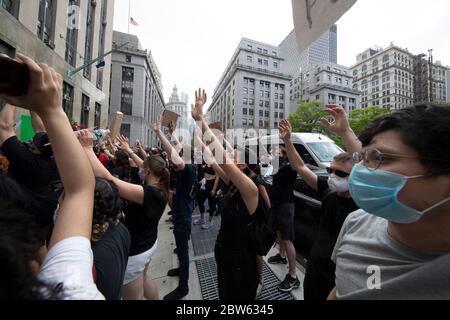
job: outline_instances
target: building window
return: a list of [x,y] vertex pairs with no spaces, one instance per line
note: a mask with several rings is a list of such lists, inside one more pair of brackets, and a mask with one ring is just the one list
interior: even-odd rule
[[254,120],[253,119],[249,119],[248,121],[248,125],[250,126],[254,126]]
[[90,104],[90,98],[87,96],[83,94],[82,97],[82,106],[81,115],[80,124],[82,128],[88,128],[89,124],[89,120]]
[[264,111],[263,110],[259,110],[259,116],[262,117],[264,116]]
[[258,59],[258,65],[262,65],[263,61],[263,59],[259,58]]
[[247,56],[247,62],[252,63],[252,56]]
[[243,108],[243,115],[247,115],[248,113],[248,109],[247,108]]
[[248,99],[247,98],[243,98],[243,104],[246,105],[248,104]]
[[74,88],[70,85],[65,82],[63,84],[63,109],[64,111],[67,115],[69,119],[71,119],[73,115],[73,102]]
[[[94,28],[95,20],[95,16],[96,2],[93,0],[91,0],[88,6],[87,16],[86,23],[86,29],[85,46],[84,63],[86,64],[92,60],[93,48]],[[90,80],[91,78],[91,72],[92,66],[84,68],[83,73],[84,77]]]
[[121,130],[121,135],[122,135],[130,139],[131,133],[131,125],[129,124],[122,124],[121,128],[120,132]]
[[273,67],[276,69],[278,69],[278,62],[273,62]]
[[284,119],[284,113],[280,113],[279,115],[280,119]]
[[249,100],[249,104],[250,106],[254,106],[255,102],[254,99],[250,98]]
[[[71,65],[72,67],[76,67],[77,50],[78,40],[78,30],[75,28],[67,28],[66,37],[66,42],[65,61]],[[75,10],[68,12],[68,19],[78,19],[79,17],[73,16],[77,13]],[[73,6],[79,6],[79,0],[69,0],[69,8]]]
[[100,31],[99,46],[99,56],[105,53],[105,41],[106,31],[107,21],[108,15],[107,17],[108,9],[108,0],[102,0],[101,15]]
[[101,105],[99,103],[95,103],[95,112],[94,121],[94,125],[96,128],[100,128],[101,120]]
[[252,50],[252,48],[253,50],[252,45],[248,44],[247,47],[248,50]]
[[16,18],[18,18],[19,9],[20,5],[20,0],[0,0],[0,6]]
[[134,68],[122,67],[122,81],[121,104],[121,112],[127,115],[132,115],[133,98],[134,78]]
[[49,46],[53,49],[54,47],[54,38],[56,18],[56,8],[57,4],[56,1],[50,0],[40,0],[39,5],[39,10],[37,32],[38,38],[40,39]]
[[264,66],[268,66],[268,60],[264,60]]
[[250,116],[254,116],[254,109],[249,109],[249,114]]
[[243,126],[247,126],[247,119],[242,119],[242,124]]

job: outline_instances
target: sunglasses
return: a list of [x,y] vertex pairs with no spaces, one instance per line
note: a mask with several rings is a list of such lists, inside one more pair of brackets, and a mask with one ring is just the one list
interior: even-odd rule
[[342,178],[346,178],[350,176],[350,174],[342,171],[340,170],[336,170],[331,168],[327,168],[327,172],[330,174],[334,174],[338,177]]

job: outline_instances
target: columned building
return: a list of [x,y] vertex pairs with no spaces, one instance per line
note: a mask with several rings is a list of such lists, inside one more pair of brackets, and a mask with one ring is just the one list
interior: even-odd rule
[[255,131],[250,129],[272,129],[277,128],[280,120],[289,116],[289,83],[292,77],[282,72],[284,60],[280,55],[279,47],[244,38],[243,37],[217,85],[213,95],[212,102],[208,110],[208,115],[210,122],[220,121],[222,129],[243,129],[250,132]]
[[112,56],[112,62],[110,104],[110,109],[111,117],[115,112],[119,111],[124,114],[124,118],[122,126],[122,134],[128,137],[133,144],[138,139],[146,146],[156,145],[158,141],[156,136],[153,131],[153,125],[164,109],[164,100],[161,86],[161,75],[158,70],[150,52],[142,48],[138,38],[133,35],[114,31],[113,42],[113,47],[115,51]]

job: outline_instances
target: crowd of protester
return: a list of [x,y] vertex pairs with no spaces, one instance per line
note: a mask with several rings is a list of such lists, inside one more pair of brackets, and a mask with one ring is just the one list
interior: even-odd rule
[[[50,66],[37,63],[25,56],[17,55],[30,71],[30,85],[26,95],[20,97],[0,96],[7,104],[0,109],[0,259],[3,268],[0,277],[0,299],[58,299],[157,300],[161,298],[150,268],[151,261],[158,249],[158,227],[164,212],[171,211],[179,267],[168,271],[168,276],[179,278],[178,287],[162,299],[179,300],[189,295],[189,241],[193,224],[205,230],[212,228],[214,216],[219,215],[221,220],[214,253],[217,266],[217,279],[220,300],[255,300],[264,283],[262,273],[265,253],[255,249],[255,239],[248,228],[268,213],[279,247],[279,254],[267,259],[270,264],[288,265],[288,273],[278,288],[285,293],[300,288],[301,282],[296,272],[294,188],[299,175],[321,198],[320,223],[318,233],[308,258],[303,288],[305,300],[348,299],[450,299],[450,117],[450,108],[433,105],[419,105],[390,113],[370,124],[358,138],[353,132],[344,109],[338,106],[325,106],[332,120],[324,119],[323,124],[342,138],[348,152],[336,156],[328,169],[329,177],[318,176],[302,159],[291,140],[292,128],[288,120],[281,121],[279,129],[282,143],[274,155],[268,152],[256,154],[249,148],[235,146],[212,132],[203,114],[208,95],[202,90],[196,92],[191,114],[197,125],[194,134],[196,148],[189,157],[175,134],[175,123],[169,125],[168,136],[163,132],[161,116],[153,126],[161,147],[147,148],[139,143],[132,147],[127,137],[98,140],[90,130],[74,131],[61,105],[62,79]],[[21,142],[14,131],[14,112],[18,107],[30,110],[35,137],[29,142]],[[200,218],[193,220],[195,206],[199,208]],[[264,178],[273,174],[271,189]],[[274,162],[279,160],[277,172],[273,172]],[[205,205],[208,199],[208,218]]]

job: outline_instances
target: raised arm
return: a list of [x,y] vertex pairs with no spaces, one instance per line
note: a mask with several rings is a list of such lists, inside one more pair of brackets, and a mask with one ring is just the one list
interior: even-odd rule
[[32,127],[35,133],[44,132],[46,132],[46,129],[44,124],[42,120],[37,113],[30,111],[30,114],[32,123]]
[[305,181],[313,190],[318,191],[318,179],[317,175],[308,168],[301,157],[298,153],[291,139],[292,128],[288,120],[284,119],[280,123],[279,127],[281,139],[284,141],[288,158],[292,168],[299,173],[299,174]]
[[83,130],[79,132],[79,139],[90,162],[90,164],[94,172],[95,176],[101,178],[112,181],[116,184],[119,190],[120,197],[126,200],[142,205],[144,201],[144,191],[142,186],[137,185],[125,182],[113,176],[101,163],[98,159],[93,150],[93,140],[92,133],[87,130]]
[[9,104],[7,104],[1,109],[0,110],[0,147],[6,141],[17,134],[15,132],[14,129],[14,117],[15,107]]
[[[212,167],[216,174],[221,179],[227,184],[231,181],[230,180],[229,178],[222,168],[218,165],[216,160],[210,149],[204,144],[200,137],[199,130],[199,128],[196,128],[194,135],[195,143],[196,145],[202,147],[203,157],[206,163],[211,167]],[[216,182],[218,186],[218,180],[216,177],[215,188],[217,188],[216,184]]]
[[158,119],[158,120],[154,125],[154,131],[157,135],[161,142],[165,151],[166,151],[168,157],[173,163],[176,171],[180,171],[184,170],[185,166],[185,164],[183,160],[179,155],[179,154],[169,141],[165,136],[162,131],[161,122],[162,124],[162,114]]
[[129,144],[129,140],[126,136],[121,135],[116,138],[118,142],[121,149],[128,154],[128,155],[138,167],[143,169],[144,167],[144,161],[130,148]]
[[28,66],[30,74],[30,84],[28,92],[25,96],[19,98],[15,97],[0,97],[14,105],[26,108],[38,114],[42,120],[47,131],[64,188],[65,195],[64,200],[60,206],[59,214],[52,234],[49,246],[51,248],[57,243],[67,238],[79,236],[90,239],[92,230],[92,221],[95,181],[94,176],[88,159],[74,134],[68,119],[62,108],[62,77],[51,68],[44,64],[37,64],[28,57],[18,54],[18,58]]
[[349,124],[348,116],[343,107],[336,105],[326,105],[324,110],[332,116],[334,120],[330,123],[328,119],[324,118],[322,122],[327,128],[341,137],[346,147],[348,153],[352,154],[356,152],[361,152],[362,148],[362,144],[351,128]]
[[201,128],[206,136],[211,137],[212,142],[209,146],[213,148],[219,153],[223,154],[225,159],[219,159],[227,161],[220,161],[219,166],[224,172],[229,179],[236,187],[239,190],[243,200],[250,214],[253,214],[256,210],[259,198],[258,193],[258,189],[251,179],[241,172],[237,166],[230,164],[232,159],[229,159],[227,154],[222,145],[210,129],[203,115],[203,108],[207,100],[207,96],[204,90],[199,89],[195,94],[196,100],[195,105],[192,105],[192,114],[193,118]]
[[171,142],[173,146],[177,152],[178,153],[182,150],[182,146],[178,139],[174,133],[176,129],[176,125],[172,120],[169,124],[169,126],[168,131],[170,136]]

